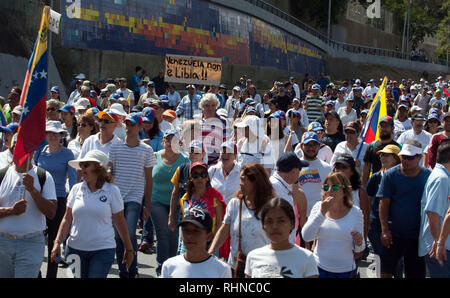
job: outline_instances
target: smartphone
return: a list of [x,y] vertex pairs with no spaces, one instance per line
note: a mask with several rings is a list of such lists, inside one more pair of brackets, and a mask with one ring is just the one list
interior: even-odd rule
[[59,262],[66,266],[69,266],[69,264],[64,261],[60,256],[58,256],[56,257]]

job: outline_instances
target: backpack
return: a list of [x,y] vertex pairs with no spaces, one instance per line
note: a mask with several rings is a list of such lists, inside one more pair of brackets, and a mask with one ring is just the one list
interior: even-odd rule
[[[46,170],[45,170],[42,168],[37,166],[37,174],[39,182],[41,188],[40,193],[42,194],[43,187],[46,181]],[[7,166],[7,167],[0,169],[0,186],[2,182],[6,174],[6,173],[10,166]]]

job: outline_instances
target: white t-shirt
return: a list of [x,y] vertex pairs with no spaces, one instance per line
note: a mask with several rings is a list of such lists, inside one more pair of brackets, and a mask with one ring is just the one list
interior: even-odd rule
[[[292,190],[292,186],[287,183],[275,170],[274,173],[271,175],[269,179],[271,183],[277,194],[277,197],[283,198],[284,199],[292,205],[295,214],[294,199],[293,201]],[[295,227],[293,230],[290,235],[289,240],[291,243],[295,243],[296,239],[296,228],[298,224],[297,221],[297,217],[296,219]]]
[[111,146],[109,154],[109,160],[113,166],[114,183],[119,187],[122,198],[125,203],[132,202],[136,202],[142,205],[142,200],[145,188],[145,169],[155,166],[157,162],[152,147],[141,141],[137,146],[133,147],[128,146],[126,143],[116,143]]
[[241,168],[236,162],[233,168],[225,179],[223,174],[222,163],[220,160],[216,165],[212,166],[208,169],[209,175],[211,182],[211,186],[218,190],[221,193],[226,204],[228,204],[231,199],[235,193],[239,190],[240,186],[240,174]]
[[114,131],[114,135],[118,137],[120,140],[124,141],[126,137],[126,130],[124,125],[119,125],[121,126],[116,127]]
[[345,107],[346,107],[346,103],[344,99],[342,103],[340,103],[338,99],[335,102],[335,111],[339,111],[340,108]]
[[77,137],[69,142],[67,148],[71,150],[74,156],[74,159],[78,159],[79,156],[81,151],[81,145],[79,141],[79,137],[77,135]]
[[107,155],[109,155],[110,147],[115,143],[124,143],[118,137],[114,135],[112,139],[107,143],[103,145],[100,142],[99,138],[100,132],[98,134],[92,135],[86,139],[83,145],[78,159],[83,159],[87,152],[88,152],[96,149],[101,151]]
[[213,256],[211,256],[206,260],[202,262],[196,263],[192,263],[186,260],[183,254],[168,259],[163,263],[161,273],[161,278],[232,278],[231,269],[228,264],[227,264]]
[[394,140],[396,141],[401,134],[405,131],[412,129],[412,124],[410,119],[409,118],[402,122],[399,120],[394,120]]
[[346,107],[341,107],[338,111],[338,115],[339,115],[343,125],[344,125],[352,121],[356,121],[358,119],[357,115],[356,110],[352,108],[350,114],[347,114],[346,111]]
[[378,92],[378,87],[374,86],[375,87],[372,87],[369,85],[363,90],[362,95],[368,95],[370,96],[368,97],[373,99],[374,95]]
[[[261,221],[256,218],[253,210],[249,210],[244,201],[242,204],[242,212],[241,216],[242,220],[241,225],[241,246],[242,252],[246,255],[254,249],[265,246],[271,242],[267,237],[265,231],[263,230]],[[230,225],[230,235],[231,239],[230,244],[230,255],[228,259],[228,263],[231,267],[235,266],[238,249],[239,221],[239,216],[240,200],[236,198],[232,198],[226,208],[226,212],[223,223]]]
[[330,165],[317,158],[313,161],[307,161],[310,166],[302,168],[302,169],[299,175],[299,180],[298,187],[304,191],[307,201],[307,217],[309,217],[311,211],[315,203],[321,201],[321,191],[322,191],[321,187],[323,182],[326,177],[332,170]]
[[296,245],[289,249],[285,250],[273,250],[268,245],[251,251],[247,257],[246,261],[245,274],[253,278],[303,278],[318,275],[318,268],[313,253]]
[[316,203],[312,209],[311,214],[304,226],[302,230],[302,235],[305,241],[312,241],[317,238],[317,244],[314,250],[314,256],[319,267],[324,270],[331,272],[338,273],[353,271],[356,267],[354,260],[353,251],[360,252],[364,250],[365,246],[364,238],[360,247],[355,245],[351,235],[352,231],[358,232],[363,236],[363,215],[361,210],[354,205],[345,216],[339,219],[335,220],[323,215],[320,210],[322,201]]
[[408,140],[416,140],[420,142],[423,150],[430,144],[432,136],[430,133],[424,130],[418,135],[416,135],[413,129],[411,129],[402,133],[397,140],[397,143],[401,144],[405,144]]
[[[0,232],[12,234],[17,236],[21,236],[32,233],[44,231],[46,227],[46,217],[38,208],[34,200],[23,184],[23,173],[19,173],[15,170],[15,166],[10,166],[7,171],[0,186],[0,207],[11,207],[17,202],[23,199],[25,194],[25,199],[27,203],[26,211],[19,215],[13,215],[2,218],[0,218]],[[51,175],[46,171],[46,179],[41,195],[48,200],[57,200],[54,181]],[[41,191],[39,180],[37,174],[37,167],[34,166],[28,173],[34,178],[34,187],[39,191]]]
[[117,91],[117,92],[120,91],[123,93],[123,98],[127,99],[128,101],[128,97],[130,94],[130,98],[132,104],[133,103],[135,98],[134,99],[134,94],[130,89],[126,88],[124,89],[126,90],[121,90],[120,87]]
[[0,155],[0,169],[2,169],[10,165],[12,165],[11,164],[13,160],[13,155],[9,149],[7,148],[6,150],[1,152]]
[[[339,156],[345,153],[348,154],[352,155],[352,156],[355,160],[357,159],[360,163],[360,168],[357,167],[357,168],[361,174],[364,166],[364,156],[366,151],[369,144],[368,144],[364,142],[360,142],[353,151],[347,146],[347,141],[343,141],[337,145],[335,149],[332,157],[330,162],[330,166],[333,167],[338,156]],[[362,147],[360,153],[359,151],[361,146]],[[359,156],[358,157],[358,152],[359,152]]]
[[112,215],[124,210],[124,204],[118,187],[109,183],[104,183],[102,188],[93,193],[84,181],[73,186],[67,198],[67,207],[71,208],[73,219],[69,237],[66,245],[74,249],[86,251],[92,251],[115,248],[116,246],[115,235],[113,225]]

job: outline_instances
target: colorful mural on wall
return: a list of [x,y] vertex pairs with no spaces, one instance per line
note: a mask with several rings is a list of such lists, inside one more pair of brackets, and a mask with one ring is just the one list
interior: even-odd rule
[[224,63],[235,64],[245,64],[259,66],[271,66],[283,70],[316,75],[325,70],[324,52],[304,41],[278,28],[249,15],[202,0],[65,0],[61,0],[63,36],[61,44],[65,47],[122,51],[164,56],[168,53],[173,54],[222,58]]

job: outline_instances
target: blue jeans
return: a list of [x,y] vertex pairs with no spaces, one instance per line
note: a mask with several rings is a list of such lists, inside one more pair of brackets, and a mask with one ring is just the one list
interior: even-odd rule
[[149,216],[149,218],[143,222],[143,227],[142,232],[141,243],[145,242],[148,243],[153,243],[154,241],[154,228],[151,216]]
[[447,256],[447,260],[443,260],[443,266],[441,266],[437,260],[433,258],[430,258],[428,254],[425,257],[425,263],[429,270],[431,279],[432,278],[450,278],[450,250],[446,250]]
[[7,236],[0,235],[0,278],[37,278],[44,258],[45,240],[43,233],[39,234],[29,238],[19,239],[13,240],[6,237]]
[[135,252],[135,256],[131,266],[128,271],[126,268],[126,264],[122,264],[123,257],[124,251],[124,246],[122,241],[116,229],[115,231],[116,249],[116,254],[119,270],[119,274],[125,275],[128,274],[135,276],[138,270],[137,265],[137,241],[136,232],[137,224],[141,211],[141,204],[134,202],[128,202],[124,204],[124,215],[126,222],[132,246]]
[[156,259],[158,266],[156,270],[158,277],[160,274],[162,265],[167,259],[176,255],[178,247],[178,228],[173,233],[168,227],[168,222],[170,207],[169,205],[164,204],[157,202],[151,202],[151,208],[150,206],[152,220],[155,227],[156,236],[157,240],[156,249]]
[[318,268],[319,274],[319,278],[356,278],[357,270],[358,269],[356,269],[352,271],[341,273],[335,273],[324,270],[319,267]]
[[112,264],[114,261],[115,248],[92,251],[84,251],[78,250],[68,247],[68,255],[74,254],[80,257],[81,268],[80,277],[83,278],[106,278],[111,268]]

